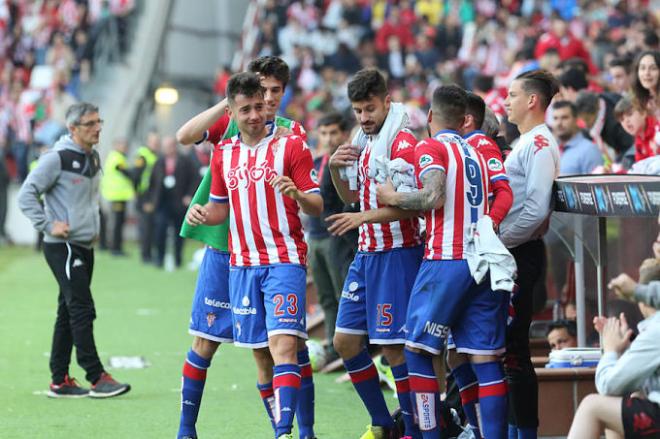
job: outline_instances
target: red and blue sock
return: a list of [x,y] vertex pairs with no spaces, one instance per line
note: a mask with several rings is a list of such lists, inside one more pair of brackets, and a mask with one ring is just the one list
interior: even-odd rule
[[313,378],[313,374],[308,349],[305,349],[298,352],[298,365],[300,366],[301,382],[296,411],[296,415],[300,438],[304,439],[309,438],[315,438],[314,429],[314,410],[315,392]]
[[491,438],[507,437],[508,432],[507,417],[507,395],[508,391],[504,376],[502,364],[497,361],[484,363],[473,363],[472,366],[479,382],[479,402],[481,418],[481,430],[484,437]]
[[405,426],[405,435],[412,437],[413,439],[417,439],[421,438],[421,433],[414,421],[414,417],[407,366],[405,362],[399,365],[391,367],[396,386],[397,395]]
[[257,383],[257,389],[258,389],[272,427],[275,432],[275,424],[273,414],[274,409],[275,405],[275,400],[272,381],[264,384]]
[[274,372],[273,385],[275,396],[275,407],[273,413],[276,429],[275,437],[291,433],[293,424],[293,420],[297,406],[299,390],[301,385],[301,380],[300,367],[296,364],[280,364],[273,367]]
[[405,352],[410,386],[410,390],[413,396],[414,408],[417,418],[419,428],[424,439],[437,439],[440,435],[440,427],[437,415],[440,402],[440,397],[439,388],[433,367],[432,358],[428,355],[407,350]]
[[477,405],[479,402],[479,383],[472,367],[470,363],[463,363],[452,370],[452,374],[459,388],[460,395],[462,406],[470,427],[476,439],[480,439],[482,437],[480,432],[478,415],[477,414]]
[[351,378],[353,385],[368,411],[371,417],[371,424],[375,426],[380,426],[388,428],[393,427],[394,423],[386,404],[384,397],[380,388],[380,383],[377,371],[373,362],[366,349],[352,358],[344,361],[344,365]]
[[206,378],[208,366],[210,368],[211,361],[203,358],[197,354],[193,350],[189,350],[186,361],[185,361],[182,374],[181,403],[181,410],[180,423],[178,437],[189,436],[196,437],[196,429],[195,427],[198,416]]

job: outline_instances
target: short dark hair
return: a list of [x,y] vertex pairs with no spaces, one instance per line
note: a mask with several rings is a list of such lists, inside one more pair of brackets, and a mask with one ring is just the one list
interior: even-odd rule
[[317,124],[317,127],[327,126],[337,124],[339,128],[343,133],[349,130],[349,124],[347,119],[341,114],[337,112],[332,112],[324,115],[320,118]]
[[487,92],[494,88],[494,80],[493,76],[483,74],[479,74],[474,78],[473,83],[473,89],[477,91],[483,92]]
[[285,61],[278,57],[274,56],[262,56],[251,61],[248,66],[248,71],[267,77],[272,77],[281,82],[284,88],[290,80],[290,70]]
[[466,109],[465,113],[471,115],[474,119],[476,129],[481,129],[484,121],[485,116],[485,112],[486,106],[484,100],[479,96],[472,92],[468,92],[466,98]]
[[559,77],[559,81],[561,85],[565,87],[569,87],[577,91],[588,88],[588,84],[585,72],[579,69],[575,68],[571,68],[563,72]]
[[595,93],[583,90],[578,93],[575,104],[576,108],[578,114],[585,114],[594,115],[599,112],[599,96]]
[[644,44],[649,47],[657,47],[660,42],[660,39],[654,29],[647,28],[643,33],[644,36],[643,39]]
[[576,322],[571,320],[557,320],[550,323],[547,328],[546,337],[550,334],[550,332],[556,329],[566,329],[570,336],[577,337],[577,329]]
[[448,128],[456,129],[460,127],[465,116],[467,105],[467,94],[465,90],[456,85],[445,85],[437,87],[434,91],[432,99],[432,105],[433,117],[437,117],[445,123]]
[[256,95],[264,95],[264,90],[261,85],[259,77],[255,73],[249,72],[241,72],[231,76],[227,84],[226,91],[226,96],[230,102],[234,102],[237,95],[241,94],[247,97],[252,97]]
[[349,100],[353,102],[365,101],[373,97],[378,97],[383,99],[389,94],[384,76],[376,69],[372,68],[366,68],[357,72],[349,82],[347,88]]
[[559,90],[559,84],[556,78],[548,71],[541,69],[528,71],[519,75],[514,79],[522,82],[522,89],[528,94],[535,94],[539,95],[542,109],[545,110],[549,105],[552,99],[557,93]]
[[632,61],[631,57],[627,56],[620,56],[622,57],[617,57],[612,59],[610,62],[608,67],[612,68],[613,67],[620,67],[624,69],[627,74],[630,74],[632,67]]
[[555,110],[563,108],[570,108],[571,113],[574,118],[578,117],[577,116],[577,108],[575,104],[567,100],[561,100],[553,103],[553,107],[552,105],[553,110]]

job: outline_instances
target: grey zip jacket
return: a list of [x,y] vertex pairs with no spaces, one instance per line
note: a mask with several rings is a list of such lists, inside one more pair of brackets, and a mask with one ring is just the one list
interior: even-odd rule
[[[30,220],[36,229],[44,233],[44,242],[53,243],[61,243],[68,242],[90,248],[100,231],[99,201],[100,160],[97,150],[87,153],[68,134],[61,137],[55,144],[52,149],[41,156],[35,169],[30,172],[19,192],[18,201],[20,209]],[[66,222],[69,226],[69,238],[54,237],[50,234],[54,221]],[[43,197],[43,203],[39,200]]]

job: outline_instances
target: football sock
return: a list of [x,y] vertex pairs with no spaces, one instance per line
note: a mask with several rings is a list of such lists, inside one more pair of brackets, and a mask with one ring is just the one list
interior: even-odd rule
[[275,396],[275,409],[273,412],[276,428],[276,437],[291,433],[295,413],[297,405],[298,395],[301,383],[300,367],[296,364],[280,364],[273,367],[274,372],[273,385]]
[[502,365],[499,361],[484,363],[473,363],[472,366],[479,382],[479,403],[481,419],[481,431],[484,437],[489,438],[507,437],[507,385],[504,379],[504,374]]
[[481,435],[479,427],[479,420],[477,414],[477,406],[479,402],[479,384],[476,376],[470,363],[466,362],[453,369],[451,372],[459,388],[460,395],[462,406],[470,427],[474,434],[475,438],[480,439]]
[[296,415],[300,438],[304,439],[309,438],[314,438],[315,436],[313,428],[314,424],[314,405],[315,393],[312,370],[309,355],[308,348],[298,352],[298,364],[300,368],[301,382],[298,398],[298,403],[296,409]]
[[412,394],[420,430],[424,439],[437,439],[440,435],[440,427],[437,415],[440,402],[439,388],[433,367],[432,358],[427,355],[406,350],[405,355],[409,373],[410,390]]
[[382,392],[380,388],[380,383],[377,370],[366,348],[358,354],[352,358],[344,361],[344,365],[358,394],[362,400],[371,417],[371,424],[375,426],[380,426],[390,428],[395,425],[388,409]]
[[391,368],[395,381],[398,399],[405,425],[405,435],[409,436],[415,439],[421,438],[421,433],[417,425],[415,424],[411,398],[407,366],[405,362],[397,366],[392,366]]
[[275,404],[275,400],[272,381],[264,384],[257,383],[257,389],[259,390],[262,401],[265,408],[273,430],[275,430],[275,424],[273,414]]
[[195,427],[198,416],[206,378],[207,370],[210,365],[211,361],[203,358],[197,354],[192,349],[188,352],[186,361],[184,362],[181,395],[182,393],[180,423],[178,437],[187,436],[196,436],[196,431]]

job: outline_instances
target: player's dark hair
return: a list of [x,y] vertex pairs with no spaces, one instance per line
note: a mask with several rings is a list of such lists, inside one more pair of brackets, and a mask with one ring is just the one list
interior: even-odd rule
[[514,79],[521,81],[522,88],[527,95],[535,94],[539,97],[541,105],[541,109],[545,111],[553,98],[559,90],[559,84],[556,78],[548,71],[542,69],[538,69],[523,73]]
[[285,61],[278,57],[274,56],[262,56],[251,61],[248,66],[248,71],[267,77],[273,77],[282,83],[283,89],[287,85],[290,79],[290,70]]
[[494,78],[490,75],[480,74],[475,77],[473,81],[472,88],[476,91],[483,92],[485,93],[493,89],[494,85]]
[[381,73],[377,69],[371,68],[366,68],[357,72],[349,82],[347,88],[349,100],[352,102],[358,102],[367,100],[373,97],[377,97],[383,99],[388,95],[388,91],[385,79]]
[[[649,55],[653,58],[657,67],[660,68],[660,52],[655,50],[645,50],[638,54],[633,64],[632,73],[634,75],[631,87],[633,95],[643,108],[647,107],[649,101],[652,99],[651,94],[647,89],[643,87],[640,80],[638,71],[642,58]],[[655,95],[657,96],[660,91],[660,80],[657,81],[655,88]]]
[[573,118],[577,118],[577,108],[575,104],[567,100],[561,100],[553,103],[553,107],[552,105],[553,110],[556,110],[564,108],[569,108]]
[[339,128],[343,133],[349,130],[349,125],[348,121],[344,116],[337,112],[332,112],[324,115],[320,118],[317,124],[317,127],[321,127],[326,126],[337,124]]
[[577,337],[577,329],[576,322],[571,320],[558,320],[550,323],[546,333],[546,337],[552,331],[556,329],[566,329],[570,336]]
[[484,121],[485,115],[486,106],[484,100],[479,96],[474,93],[468,92],[466,99],[466,109],[465,113],[473,117],[476,129],[480,129],[482,126]]
[[230,102],[234,102],[237,95],[241,94],[249,98],[259,95],[263,96],[264,90],[261,85],[259,77],[255,73],[249,72],[241,72],[231,76],[226,87],[226,96]]
[[463,124],[467,106],[467,94],[465,90],[456,85],[445,85],[436,88],[433,93],[432,104],[433,117],[436,117],[443,122],[446,127],[452,129],[458,129]]

